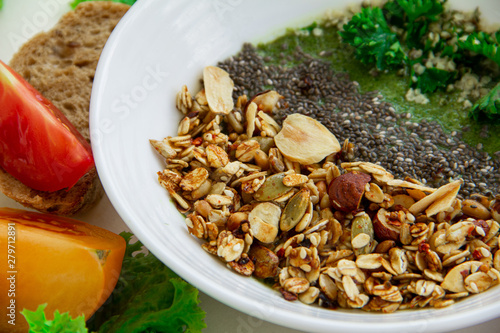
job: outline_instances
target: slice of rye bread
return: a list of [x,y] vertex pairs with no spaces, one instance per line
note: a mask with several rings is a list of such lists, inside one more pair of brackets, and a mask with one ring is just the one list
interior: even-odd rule
[[[106,1],[95,2],[83,2],[74,10],[64,15],[50,31],[40,33],[24,44],[11,60],[10,66],[28,81],[36,89],[62,111],[69,120],[90,143],[89,122],[89,113],[90,95],[96,68],[102,50],[111,32],[130,6]],[[84,176],[69,190],[64,189],[53,192],[36,191],[26,186],[0,168],[0,189],[4,194],[25,206],[44,212],[68,216],[80,213],[92,207],[102,196],[104,192],[95,168]]]

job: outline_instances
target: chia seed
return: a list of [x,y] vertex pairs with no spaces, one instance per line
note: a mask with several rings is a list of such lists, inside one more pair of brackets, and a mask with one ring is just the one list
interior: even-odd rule
[[[462,141],[457,133],[446,133],[438,123],[425,119],[417,123],[408,121],[412,115],[408,113],[400,113],[376,91],[360,93],[358,83],[350,80],[348,74],[335,72],[326,61],[317,59],[297,48],[294,53],[294,66],[268,64],[269,58],[260,56],[252,44],[244,44],[241,52],[218,65],[230,74],[235,84],[234,98],[244,94],[250,97],[269,88],[272,82],[272,88],[285,97],[286,104],[273,115],[279,124],[290,114],[299,113],[315,118],[326,126],[337,138],[342,143],[346,138],[355,145],[356,151],[354,160],[361,160],[380,164],[398,178],[411,177],[437,187],[449,182],[451,178],[463,178],[464,182],[460,194],[464,197],[470,196],[476,187],[492,189],[493,194],[498,193],[500,186],[500,175],[495,171],[500,169],[500,153],[497,152],[493,158],[481,150],[482,146],[472,147]],[[283,65],[289,62],[284,57]]]

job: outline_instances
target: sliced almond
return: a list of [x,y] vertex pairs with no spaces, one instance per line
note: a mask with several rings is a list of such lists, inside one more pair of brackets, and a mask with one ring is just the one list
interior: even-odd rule
[[455,181],[442,186],[432,193],[428,195],[422,199],[418,201],[409,208],[409,210],[413,215],[417,215],[425,210],[435,202],[439,199],[444,197],[448,195],[448,193],[458,190],[463,182],[463,180],[459,180]]
[[254,237],[263,243],[270,243],[274,241],[278,233],[279,229],[279,222],[281,214],[281,209],[277,205],[267,202],[259,204],[252,209],[248,216],[248,221],[249,219],[251,229],[253,233]]
[[407,188],[419,190],[426,192],[430,192],[431,193],[436,191],[436,189],[411,182],[403,180],[397,179],[393,179],[386,184],[390,186],[391,186]]
[[443,282],[441,283],[441,287],[447,290],[455,293],[467,291],[465,285],[465,278],[470,274],[471,268],[474,265],[480,267],[483,263],[479,261],[468,261],[463,263],[456,266],[447,273],[445,277]]
[[246,115],[247,127],[246,132],[247,136],[249,139],[253,137],[253,135],[255,128],[255,120],[257,112],[257,106],[255,103],[251,102],[248,106],[246,111]]
[[452,189],[443,196],[432,203],[425,211],[427,216],[430,217],[436,215],[437,213],[446,211],[453,206],[461,186],[461,182],[455,185]]
[[289,187],[298,186],[305,184],[309,179],[306,175],[298,174],[294,174],[287,174],[283,179],[283,184],[286,186],[291,186]]
[[177,152],[172,148],[168,140],[169,139],[165,139],[161,141],[157,140],[150,140],[150,143],[159,154],[165,158],[169,159],[174,158],[177,156]]
[[264,112],[259,110],[258,115],[261,118],[271,126],[277,131],[281,130],[281,126],[270,116]]
[[234,86],[234,84],[228,73],[222,69],[214,66],[208,66],[204,68],[203,74],[203,78],[205,89],[206,98],[209,106],[212,112],[217,113],[229,114],[234,109],[234,103],[232,97]]
[[377,182],[385,184],[394,179],[393,175],[385,170],[382,166],[372,163],[368,162],[345,162],[341,163],[341,167],[348,171],[360,171],[366,173],[371,174]]
[[396,205],[400,205],[406,208],[407,209],[411,207],[415,202],[415,201],[411,196],[404,194],[398,194],[393,196],[394,203],[395,207]]
[[281,131],[274,137],[276,145],[284,156],[293,162],[298,162],[304,165],[307,165],[319,162],[329,155],[340,151],[340,145],[336,137],[324,126],[313,118],[299,114],[292,114],[285,119]]
[[[383,176],[387,174],[388,174],[387,170],[381,166],[373,163],[367,162],[360,162],[359,167],[367,172],[375,175],[379,175]],[[392,176],[387,176],[390,177]]]

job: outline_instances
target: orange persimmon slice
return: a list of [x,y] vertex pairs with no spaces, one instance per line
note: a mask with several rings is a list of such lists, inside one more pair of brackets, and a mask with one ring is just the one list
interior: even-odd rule
[[[84,314],[86,321],[104,303],[114,289],[120,274],[126,243],[123,237],[102,228],[68,218],[8,208],[0,208],[0,316],[0,332],[27,332],[27,322],[20,312],[25,308],[34,312],[40,304],[48,303],[45,312],[48,318],[52,319],[55,309],[61,313],[68,312],[73,318]],[[8,322],[11,318],[15,318],[15,326]]]

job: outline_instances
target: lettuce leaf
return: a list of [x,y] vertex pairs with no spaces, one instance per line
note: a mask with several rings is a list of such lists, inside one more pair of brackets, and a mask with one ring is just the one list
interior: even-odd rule
[[[74,0],[70,5],[72,9],[75,9],[77,5],[83,2],[92,1],[108,1],[122,3],[132,6],[137,0]],[[1,7],[1,1],[3,0],[0,0],[0,9]]]
[[90,332],[107,333],[119,332],[136,333],[173,333],[177,332],[194,333],[200,333],[206,326],[204,321],[205,313],[199,306],[198,291],[179,277],[151,253],[137,252],[143,250],[143,245],[139,241],[131,243],[132,233],[124,232],[120,234],[128,242],[123,262],[121,274],[113,293],[101,308],[85,323],[83,316],[73,319],[67,313],[61,314],[56,310],[53,320],[47,320],[44,311],[46,305],[41,305],[34,313],[25,309],[21,312],[26,318],[30,326],[30,333],[86,333]]
[[83,315],[74,319],[69,316],[69,313],[60,314],[57,310],[54,313],[54,320],[47,320],[44,310],[48,304],[42,304],[34,311],[30,311],[24,308],[22,312],[28,323],[30,328],[28,333],[87,333],[88,331],[85,325],[85,320]]

